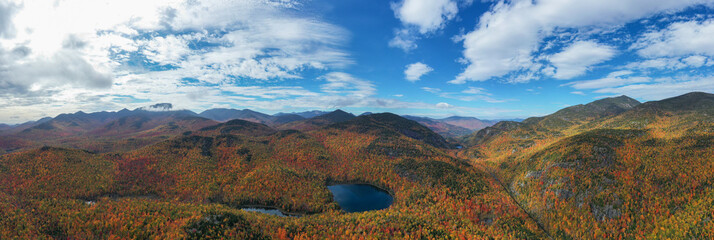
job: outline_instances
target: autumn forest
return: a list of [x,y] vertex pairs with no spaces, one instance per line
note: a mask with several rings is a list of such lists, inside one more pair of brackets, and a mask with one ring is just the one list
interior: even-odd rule
[[[484,122],[484,128],[472,132],[448,122],[382,113],[355,115],[339,110],[306,117],[295,115],[272,116],[248,110],[217,109],[210,112],[126,110],[117,112],[73,113],[0,129],[0,239],[473,239],[714,239],[714,94],[694,92],[672,98],[642,103],[625,96],[605,98],[587,104],[568,107],[549,115],[517,121]],[[394,202],[386,209],[349,213],[342,210],[327,187],[336,184],[368,184],[389,193]],[[285,217],[241,209],[248,207],[266,207],[290,215]]]

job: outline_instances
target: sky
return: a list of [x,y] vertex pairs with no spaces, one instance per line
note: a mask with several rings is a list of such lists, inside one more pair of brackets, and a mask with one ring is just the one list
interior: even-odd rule
[[590,102],[600,98],[627,95],[641,101],[659,100],[693,91],[714,92],[714,0],[413,0],[157,0],[153,1],[137,0],[0,0],[0,123],[18,123],[70,112],[116,111],[125,108],[132,109],[158,103],[172,103],[175,107],[199,112],[212,108],[246,108],[268,113],[341,109],[355,113],[368,111],[439,117],[456,115],[492,119],[522,118],[549,114],[564,107]]

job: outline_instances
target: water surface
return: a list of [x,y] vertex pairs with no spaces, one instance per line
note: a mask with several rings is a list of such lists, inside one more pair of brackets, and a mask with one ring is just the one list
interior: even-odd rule
[[345,212],[361,212],[373,210],[378,210],[387,208],[393,203],[393,197],[387,192],[371,185],[363,184],[343,184],[339,185],[332,185],[327,187],[332,193],[335,203],[336,201]]

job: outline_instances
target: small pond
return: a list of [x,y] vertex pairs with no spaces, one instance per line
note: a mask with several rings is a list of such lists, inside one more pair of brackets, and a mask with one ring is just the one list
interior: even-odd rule
[[334,201],[338,203],[342,210],[346,212],[361,212],[373,210],[379,210],[387,208],[393,203],[393,197],[387,192],[374,186],[365,184],[342,184],[340,185],[332,185],[328,187],[334,197]]

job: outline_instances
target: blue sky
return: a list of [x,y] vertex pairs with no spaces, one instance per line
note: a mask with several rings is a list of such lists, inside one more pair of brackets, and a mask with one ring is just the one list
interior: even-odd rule
[[17,123],[68,112],[131,109],[159,102],[169,102],[180,108],[198,111],[217,107],[248,108],[268,113],[339,108],[356,113],[367,111],[442,117],[453,115],[472,116],[487,119],[512,118],[545,115],[567,106],[589,102],[602,97],[627,95],[642,101],[657,100],[693,91],[714,92],[714,0],[572,0],[511,1],[437,0],[259,0],[225,1],[216,0],[106,1],[61,0],[55,1],[22,1],[0,0],[0,122]]

